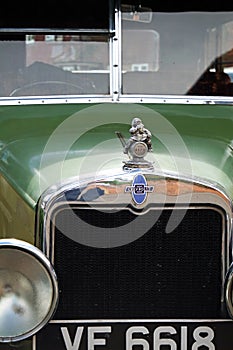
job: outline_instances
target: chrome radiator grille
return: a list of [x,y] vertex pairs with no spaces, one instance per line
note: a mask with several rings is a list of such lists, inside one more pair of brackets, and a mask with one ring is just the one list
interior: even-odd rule
[[[60,293],[60,301],[54,319],[86,319],[173,318],[219,318],[221,309],[221,295],[222,281],[221,260],[224,218],[220,211],[213,208],[189,208],[180,224],[171,233],[166,233],[166,227],[173,209],[164,209],[159,217],[148,231],[138,239],[126,245],[108,249],[91,247],[80,244],[67,237],[65,233],[68,229],[74,233],[83,229],[75,224],[74,215],[81,215],[82,219],[104,229],[111,227],[117,227],[135,219],[137,215],[126,209],[114,212],[109,211],[101,212],[92,208],[80,209],[70,207],[70,210],[62,209],[57,212],[54,220],[55,226],[51,222],[51,231],[53,231],[54,265],[58,278]],[[139,229],[144,230],[143,222],[148,220],[146,212],[141,220]],[[158,209],[152,209],[156,217]]]

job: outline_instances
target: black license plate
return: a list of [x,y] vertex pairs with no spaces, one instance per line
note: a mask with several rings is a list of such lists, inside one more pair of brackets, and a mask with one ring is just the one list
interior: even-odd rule
[[41,330],[34,338],[34,343],[33,350],[233,350],[233,321],[226,320],[206,321],[202,320],[192,321],[171,321],[158,320],[117,321],[52,321]]

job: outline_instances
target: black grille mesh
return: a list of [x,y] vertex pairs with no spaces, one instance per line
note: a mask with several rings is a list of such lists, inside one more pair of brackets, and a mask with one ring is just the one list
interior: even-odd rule
[[[58,277],[60,296],[59,305],[54,319],[74,319],[149,318],[219,318],[221,306],[221,262],[222,230],[223,224],[222,216],[218,211],[211,209],[188,209],[182,221],[175,230],[170,233],[165,233],[166,226],[172,210],[168,209],[163,211],[159,218],[148,232],[132,243],[119,247],[107,249],[95,248],[82,245],[68,238],[55,227],[54,258],[54,264]],[[132,220],[137,216],[126,210],[119,211],[114,213],[102,213],[93,209],[85,209],[81,211],[83,218],[100,226],[118,226],[125,222]],[[62,210],[57,215],[57,222],[62,221],[67,230],[79,230],[79,227],[75,227],[72,218],[72,210]],[[147,220],[147,213],[141,223],[143,231],[143,220]],[[74,209],[74,213],[78,215],[78,210]]]

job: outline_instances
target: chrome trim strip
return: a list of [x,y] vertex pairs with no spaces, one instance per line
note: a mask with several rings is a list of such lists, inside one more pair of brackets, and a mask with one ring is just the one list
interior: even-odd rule
[[119,101],[121,102],[144,103],[162,103],[167,104],[165,103],[178,104],[176,103],[183,104],[233,104],[233,97],[217,96],[202,96],[180,95],[142,95],[125,95],[127,94],[119,96]]
[[0,105],[6,106],[11,105],[38,105],[65,104],[75,103],[79,104],[96,103],[105,103],[112,102],[112,97],[109,95],[98,96],[97,94],[96,96],[90,95],[91,96],[86,95],[85,97],[80,95],[78,96],[72,96],[74,95],[66,96],[62,96],[59,95],[55,96],[26,96],[21,98],[17,97],[0,97]]
[[[221,105],[233,105],[233,97],[223,97],[207,96],[209,97],[201,96],[193,96],[179,95],[175,96],[167,95],[162,96],[156,95],[119,95],[118,90],[114,89],[116,86],[120,85],[120,78],[118,79],[116,69],[118,67],[113,67],[112,72],[110,72],[110,89],[111,93],[104,95],[62,95],[40,96],[9,97],[0,97],[0,106],[11,105],[29,105],[52,104],[65,104],[76,103],[80,104],[103,103],[115,103],[113,102],[122,103],[140,103],[144,104],[148,103],[159,104],[183,104],[194,105],[201,104],[206,105],[210,104]],[[111,50],[116,51],[113,48],[113,44],[110,44]],[[113,84],[113,79],[114,79],[119,80],[118,85],[116,80]],[[110,58],[113,54],[113,52],[110,52]]]
[[122,62],[121,64],[122,56],[122,43],[121,24],[121,16],[120,5],[120,1],[117,1],[115,13],[115,23],[116,43],[116,50],[115,54],[117,62],[116,67],[116,89],[114,92],[115,97],[115,101],[119,101],[119,98],[121,94],[122,84]]
[[114,62],[113,64],[114,56],[114,43],[113,38],[111,38],[109,44],[109,62],[110,68],[109,85],[109,92],[112,97],[113,95],[113,89],[114,73]]
[[188,322],[199,323],[214,322],[212,323],[221,322],[233,322],[231,319],[111,319],[107,320],[103,319],[99,319],[93,320],[88,319],[86,320],[52,320],[48,323],[54,324],[65,323],[78,323],[76,324],[83,323],[88,323],[86,324],[93,323],[125,323],[132,322],[139,323],[137,322],[151,323],[149,322],[156,323],[160,322],[164,323],[168,323],[175,322],[184,323]]
[[110,65],[111,69],[110,80],[110,94],[112,97],[112,102],[114,102],[118,101],[119,97],[120,90],[119,89],[119,77],[120,79],[119,71],[120,63],[121,49],[120,44],[119,29],[118,31],[119,25],[119,6],[118,1],[115,2],[114,13],[114,18],[115,30],[113,34],[114,34],[110,39]]

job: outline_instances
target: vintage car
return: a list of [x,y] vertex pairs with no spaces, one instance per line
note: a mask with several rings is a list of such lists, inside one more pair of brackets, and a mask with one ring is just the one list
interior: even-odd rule
[[233,5],[227,1],[192,4],[147,0],[137,1],[87,0],[83,3],[68,0],[63,7],[53,0],[43,1],[28,8],[26,2],[6,5],[0,17],[0,350],[20,349],[29,350],[233,350],[233,281],[232,246],[233,162],[233,84],[228,73],[233,71]]

